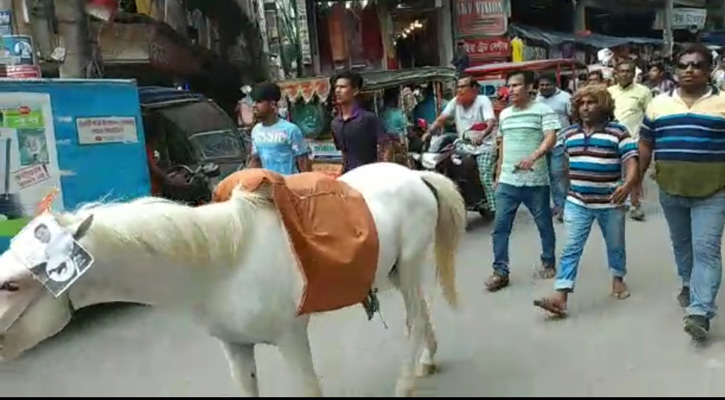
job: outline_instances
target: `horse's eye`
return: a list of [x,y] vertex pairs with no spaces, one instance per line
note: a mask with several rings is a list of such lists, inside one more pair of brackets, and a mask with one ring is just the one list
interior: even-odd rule
[[8,281],[0,285],[0,291],[17,292],[19,289],[18,285],[13,282]]

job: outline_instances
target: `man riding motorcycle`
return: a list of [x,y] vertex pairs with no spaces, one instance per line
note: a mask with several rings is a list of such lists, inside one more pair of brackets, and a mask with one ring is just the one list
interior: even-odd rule
[[[458,147],[461,151],[476,157],[480,178],[486,197],[487,209],[492,215],[495,211],[493,180],[495,145],[495,138],[492,133],[494,129],[496,120],[492,104],[488,97],[479,94],[479,83],[470,76],[461,76],[457,83],[457,95],[455,99],[449,102],[438,118],[431,124],[429,129],[424,136],[424,141],[432,133],[443,127],[447,120],[454,119],[458,135],[463,141]],[[470,129],[476,124],[486,123],[485,130],[476,130]]]

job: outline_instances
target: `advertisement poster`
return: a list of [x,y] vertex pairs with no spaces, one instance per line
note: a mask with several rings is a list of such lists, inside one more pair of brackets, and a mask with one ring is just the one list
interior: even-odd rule
[[456,24],[457,34],[459,37],[472,36],[501,36],[505,34],[508,28],[508,16],[506,0],[454,0],[455,8]]
[[5,64],[6,68],[7,77],[12,78],[37,78],[41,77],[40,69],[35,56],[34,45],[31,37],[26,35],[11,35],[0,37],[0,41],[2,41],[2,51],[0,63]]
[[[60,179],[50,99],[49,94],[35,93],[0,93],[0,237],[11,237],[18,233],[35,215],[37,206],[44,196],[56,188],[61,191]],[[63,209],[62,194],[55,197],[52,208]]]

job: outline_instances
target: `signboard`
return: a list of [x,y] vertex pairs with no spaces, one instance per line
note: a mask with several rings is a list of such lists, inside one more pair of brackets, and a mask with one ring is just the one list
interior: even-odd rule
[[84,145],[93,144],[116,143],[131,143],[138,142],[138,135],[135,117],[97,117],[95,118],[77,118],[76,121],[79,144]]
[[505,4],[507,0],[454,0],[457,34],[459,37],[468,36],[500,36],[506,33],[508,26],[508,14]]
[[307,143],[311,150],[312,154],[312,158],[315,160],[342,160],[342,152],[336,148],[335,144],[332,140],[324,141],[316,141],[308,140]]
[[507,38],[466,38],[464,41],[465,48],[471,62],[477,62],[486,61],[494,59],[504,59],[510,57],[511,51],[510,40]]
[[307,5],[305,0],[296,0],[298,33],[301,56],[303,65],[308,65],[312,64],[311,48],[310,41],[310,35],[308,23]]
[[[673,29],[688,29],[695,27],[702,30],[705,26],[707,18],[707,10],[703,8],[692,8],[682,7],[682,8],[673,8]],[[663,11],[658,11],[653,25],[653,29],[660,30],[664,28]]]

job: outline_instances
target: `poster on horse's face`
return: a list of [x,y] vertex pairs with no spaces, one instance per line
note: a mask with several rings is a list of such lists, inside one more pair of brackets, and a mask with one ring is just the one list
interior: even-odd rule
[[55,297],[59,297],[69,288],[90,268],[94,260],[91,254],[87,251],[73,238],[72,234],[61,227],[51,214],[45,213],[32,220],[12,241],[10,249],[25,265],[33,274]]

